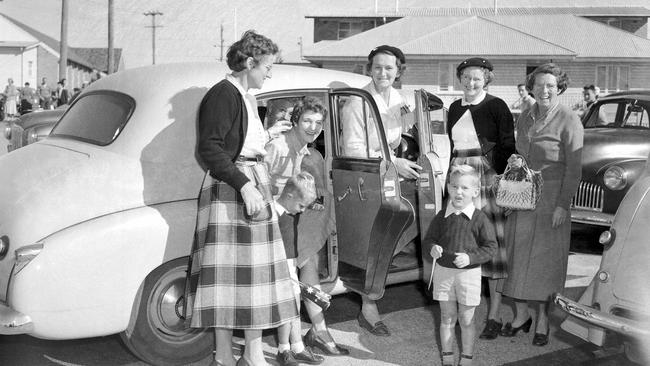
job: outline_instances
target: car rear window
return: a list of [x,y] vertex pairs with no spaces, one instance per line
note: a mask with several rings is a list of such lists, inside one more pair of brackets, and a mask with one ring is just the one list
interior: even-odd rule
[[109,91],[96,91],[82,96],[72,105],[52,131],[50,136],[66,137],[80,140],[97,145],[107,145],[114,141],[125,126],[135,107],[135,101],[127,95],[121,93]]

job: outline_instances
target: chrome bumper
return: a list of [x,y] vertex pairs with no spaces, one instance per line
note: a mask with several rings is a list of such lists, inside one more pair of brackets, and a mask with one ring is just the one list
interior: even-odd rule
[[572,222],[593,225],[601,226],[610,227],[614,219],[614,215],[612,214],[605,213],[588,210],[584,210],[573,208],[571,210],[571,218]]
[[0,335],[10,335],[31,333],[34,329],[34,326],[30,317],[14,310],[5,304],[0,302]]
[[650,324],[640,322],[606,313],[576,302],[556,293],[553,300],[561,309],[575,317],[585,321],[590,324],[617,332],[617,333],[638,339],[650,340]]

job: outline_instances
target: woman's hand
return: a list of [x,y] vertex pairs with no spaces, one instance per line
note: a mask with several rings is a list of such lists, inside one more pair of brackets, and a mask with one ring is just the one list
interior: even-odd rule
[[516,154],[512,154],[508,159],[507,163],[510,168],[513,169],[517,169],[522,167],[523,165],[523,161],[521,156]]
[[567,210],[561,207],[556,207],[553,213],[552,220],[552,226],[553,228],[557,228],[561,225],[563,224],[566,219],[567,214]]
[[278,120],[275,124],[267,129],[270,138],[273,139],[278,137],[283,133],[291,129],[293,124],[289,121],[283,120]]
[[419,179],[419,171],[422,167],[411,161],[403,158],[393,157],[393,162],[395,165],[398,173],[400,177],[407,179]]
[[262,195],[252,182],[249,181],[242,187],[240,191],[246,207],[247,214],[251,216],[257,215],[263,208],[265,204],[264,200]]

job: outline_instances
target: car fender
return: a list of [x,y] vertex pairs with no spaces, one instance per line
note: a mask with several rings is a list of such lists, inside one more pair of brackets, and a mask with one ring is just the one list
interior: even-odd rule
[[49,339],[70,339],[103,336],[124,331],[128,325],[137,291],[148,274],[169,259],[188,255],[193,237],[196,212],[196,201],[188,200],[138,208],[99,217],[64,229],[42,240],[43,250],[21,271],[13,276],[9,289],[9,303],[14,309],[31,317],[34,324],[32,336]]

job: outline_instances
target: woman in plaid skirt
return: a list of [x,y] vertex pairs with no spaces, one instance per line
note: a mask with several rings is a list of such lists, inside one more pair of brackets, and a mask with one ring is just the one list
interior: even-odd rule
[[195,242],[191,257],[187,301],[187,309],[191,309],[191,327],[215,327],[216,350],[213,365],[235,365],[232,349],[232,329],[244,329],[246,348],[237,365],[267,365],[263,354],[261,337],[263,329],[274,328],[297,317],[296,301],[275,211],[271,205],[270,178],[264,161],[265,145],[270,138],[289,128],[290,124],[276,124],[266,132],[258,115],[255,97],[248,93],[249,88],[261,88],[266,78],[271,78],[271,68],[279,48],[271,40],[252,31],[248,31],[228,49],[227,62],[232,72],[208,91],[201,103],[199,113],[198,154],[208,170],[200,194]]
[[513,117],[507,105],[503,100],[487,93],[485,89],[494,78],[492,65],[487,59],[477,57],[468,59],[460,63],[457,68],[457,76],[463,92],[463,98],[451,104],[448,116],[448,131],[452,147],[452,164],[466,164],[475,168],[480,174],[481,185],[480,196],[476,199],[475,206],[483,210],[494,224],[498,243],[498,251],[491,261],[482,265],[482,275],[488,278],[490,297],[490,303],[486,325],[480,336],[483,339],[495,339],[502,327],[498,314],[502,294],[496,291],[498,280],[507,277],[505,241],[503,239],[505,220],[501,209],[496,206],[492,186],[494,175],[502,173],[506,166],[508,157],[515,152]]

